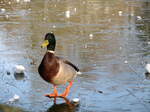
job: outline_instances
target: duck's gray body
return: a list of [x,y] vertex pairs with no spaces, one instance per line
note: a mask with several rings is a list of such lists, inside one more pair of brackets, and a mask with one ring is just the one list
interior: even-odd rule
[[77,72],[73,67],[68,64],[64,62],[65,61],[59,58],[58,60],[59,66],[59,70],[55,77],[52,79],[53,84],[55,85],[59,85],[66,84],[66,82],[70,82],[76,77],[77,73]]

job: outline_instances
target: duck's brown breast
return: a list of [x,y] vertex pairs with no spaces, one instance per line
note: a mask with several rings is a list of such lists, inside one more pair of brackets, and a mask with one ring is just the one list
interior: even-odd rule
[[52,53],[47,52],[43,58],[43,59],[40,65],[39,66],[38,71],[40,75],[44,80],[48,82],[53,83],[52,80],[56,75],[58,73],[59,69],[59,63],[58,63],[56,58],[54,54]]

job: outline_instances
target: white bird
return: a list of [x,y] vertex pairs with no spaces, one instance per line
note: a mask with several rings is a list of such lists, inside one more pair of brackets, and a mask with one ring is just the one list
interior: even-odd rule
[[11,98],[9,99],[9,103],[10,101],[11,103],[19,100],[20,98],[20,96],[16,94]]
[[146,69],[149,74],[150,72],[150,64],[146,64],[145,69]]
[[66,18],[70,18],[70,11],[69,10],[65,12],[65,14]]
[[80,99],[79,101],[79,98],[75,98],[71,100],[75,103],[79,103]]
[[26,68],[22,65],[16,65],[15,68],[15,73],[22,74],[20,73],[24,73],[25,69]]

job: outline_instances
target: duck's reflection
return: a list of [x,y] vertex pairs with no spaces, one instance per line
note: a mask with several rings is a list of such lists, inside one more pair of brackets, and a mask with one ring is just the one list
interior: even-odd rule
[[0,112],[26,112],[20,108],[11,106],[4,104],[0,104]]
[[14,73],[14,76],[16,80],[23,80],[25,78],[25,74],[23,73]]
[[69,100],[65,98],[64,100],[67,102],[65,103],[58,104],[54,103],[47,111],[48,112],[74,112],[78,111],[79,105],[79,101],[78,103],[72,102],[74,101],[69,101]]
[[149,79],[150,81],[150,73],[146,72],[145,75],[146,79]]

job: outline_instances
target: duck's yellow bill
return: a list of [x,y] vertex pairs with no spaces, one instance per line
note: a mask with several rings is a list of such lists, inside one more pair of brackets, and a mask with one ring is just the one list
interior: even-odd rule
[[47,41],[46,39],[41,46],[41,48],[47,47],[49,43],[48,39]]

